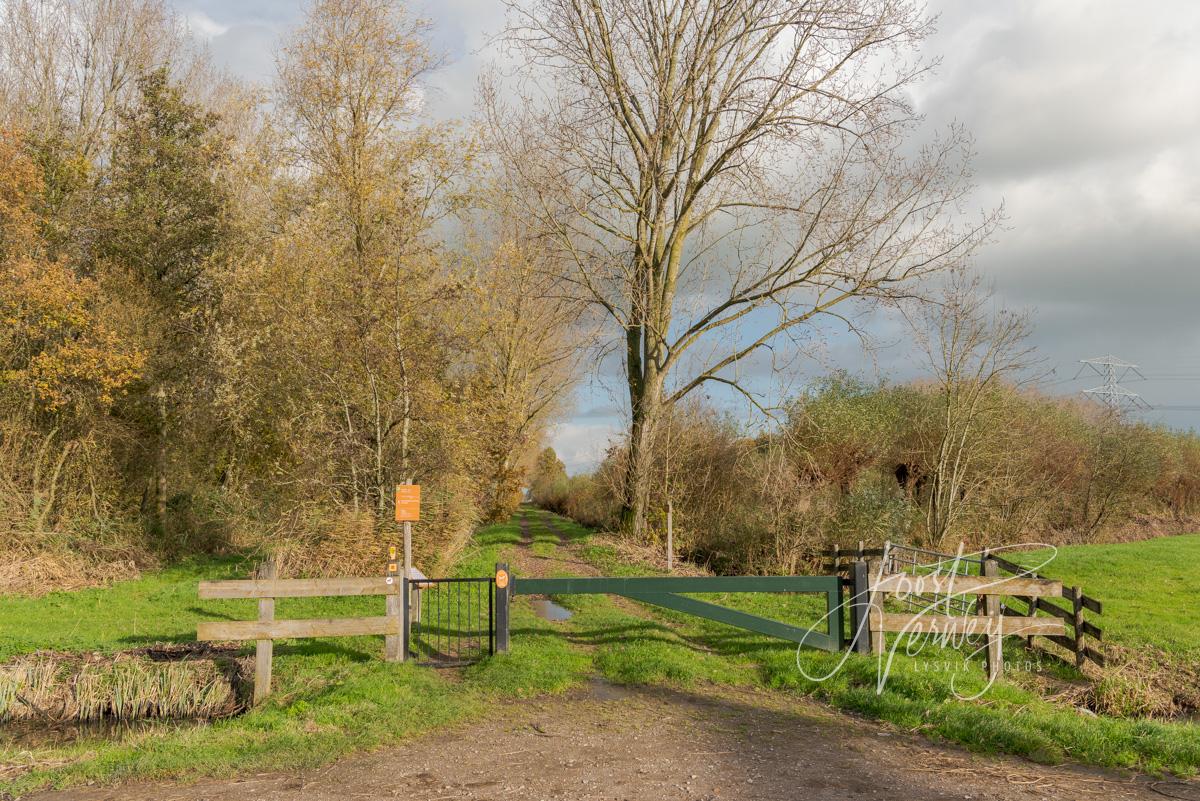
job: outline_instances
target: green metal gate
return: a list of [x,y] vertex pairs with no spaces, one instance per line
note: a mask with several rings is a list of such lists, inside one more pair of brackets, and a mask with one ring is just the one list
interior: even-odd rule
[[[721,576],[713,577],[562,578],[542,579],[513,577],[504,595],[612,594],[697,616],[798,644],[828,651],[840,651],[844,645],[841,579],[837,576]],[[822,632],[762,617],[686,596],[680,593],[763,593],[812,593],[826,595],[826,631]],[[507,650],[507,631],[499,633],[498,650]],[[497,623],[507,629],[507,611],[505,607],[502,621],[498,615]],[[506,566],[498,566],[498,570],[506,570]]]

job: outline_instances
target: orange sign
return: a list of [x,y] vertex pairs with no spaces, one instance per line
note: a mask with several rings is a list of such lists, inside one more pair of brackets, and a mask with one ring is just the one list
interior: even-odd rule
[[395,498],[395,518],[397,522],[412,521],[420,521],[420,485],[410,484],[396,485]]
[[500,569],[495,573],[495,584],[497,588],[502,589],[507,588],[509,581],[509,575],[506,570]]

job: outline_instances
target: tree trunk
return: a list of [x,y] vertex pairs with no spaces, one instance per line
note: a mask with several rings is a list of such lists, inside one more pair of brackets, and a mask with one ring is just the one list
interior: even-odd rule
[[645,538],[652,473],[654,435],[662,407],[662,380],[653,370],[644,380],[630,380],[632,419],[628,457],[624,480],[624,499],[621,511],[621,524],[623,531],[639,541]]
[[167,495],[168,491],[167,476],[168,454],[167,429],[167,406],[165,390],[160,386],[155,393],[157,405],[158,425],[155,466],[155,516],[157,524],[161,533],[165,534],[167,525]]

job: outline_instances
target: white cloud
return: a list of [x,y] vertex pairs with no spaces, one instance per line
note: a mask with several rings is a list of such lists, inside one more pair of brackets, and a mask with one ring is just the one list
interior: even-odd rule
[[228,30],[229,26],[220,24],[203,12],[193,11],[184,15],[185,23],[189,31],[195,37],[208,42],[214,37],[223,34]]
[[601,461],[610,442],[620,435],[621,428],[619,420],[615,419],[583,422],[571,421],[554,426],[548,438],[549,443],[566,466],[569,474],[585,472],[593,468]]

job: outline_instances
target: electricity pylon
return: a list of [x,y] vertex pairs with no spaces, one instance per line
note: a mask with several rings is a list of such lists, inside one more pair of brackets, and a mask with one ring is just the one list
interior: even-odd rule
[[1144,379],[1137,366],[1113,356],[1109,355],[1103,357],[1081,360],[1081,367],[1077,377],[1089,369],[1103,378],[1105,382],[1100,386],[1083,390],[1083,394],[1090,396],[1106,406],[1116,415],[1133,410],[1147,410],[1151,408],[1138,393],[1132,392],[1118,383],[1131,373],[1140,378]]

